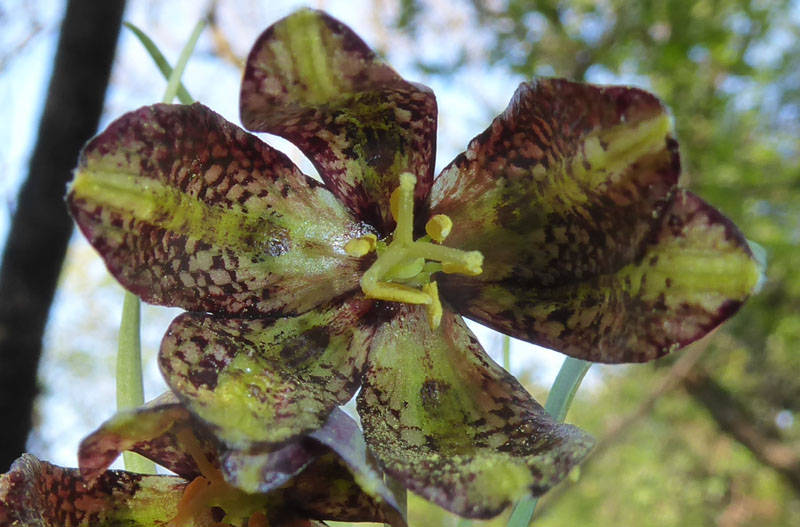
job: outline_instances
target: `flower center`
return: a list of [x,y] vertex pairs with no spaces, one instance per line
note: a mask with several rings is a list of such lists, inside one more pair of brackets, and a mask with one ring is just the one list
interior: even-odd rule
[[436,215],[429,220],[425,227],[427,235],[417,240],[413,240],[413,220],[415,175],[403,172],[400,176],[400,184],[390,197],[391,212],[397,224],[390,243],[380,241],[372,234],[348,241],[344,249],[350,256],[361,257],[374,250],[379,254],[376,260],[361,278],[360,284],[365,295],[369,298],[427,306],[429,326],[435,330],[441,322],[442,310],[436,282],[431,281],[431,274],[441,271],[449,274],[454,273],[475,276],[482,272],[483,255],[478,251],[464,251],[440,245],[451,231],[453,224],[447,215]]

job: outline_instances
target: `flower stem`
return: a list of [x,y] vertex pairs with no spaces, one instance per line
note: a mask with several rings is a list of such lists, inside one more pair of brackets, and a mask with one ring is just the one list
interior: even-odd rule
[[[140,300],[132,293],[125,291],[123,303],[122,319],[120,324],[116,370],[117,410],[134,409],[144,403],[140,338]],[[155,465],[152,461],[132,452],[124,451],[123,458],[125,468],[130,471],[148,474],[156,474]]]
[[[567,357],[564,361],[560,370],[553,384],[544,407],[547,412],[557,421],[563,421],[582,381],[592,363],[571,357]],[[529,498],[518,501],[507,523],[507,527],[526,527],[530,524],[539,498]]]

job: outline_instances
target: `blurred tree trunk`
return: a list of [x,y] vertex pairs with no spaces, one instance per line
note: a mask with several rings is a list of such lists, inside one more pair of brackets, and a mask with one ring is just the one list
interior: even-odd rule
[[781,441],[781,434],[777,427],[758,418],[745,405],[701,368],[698,368],[685,378],[684,383],[687,390],[699,403],[705,407],[720,429],[750,450],[759,461],[782,475],[798,494],[800,492],[800,453],[793,447]]
[[81,147],[97,131],[124,10],[124,0],[69,0],[62,23],[57,51],[35,147],[30,163],[28,176],[20,191],[0,268],[0,415],[3,431],[0,435],[0,472],[4,472],[15,458],[23,451],[30,428],[34,400],[37,394],[36,376],[44,330],[72,229],[72,222],[67,213],[63,197]]

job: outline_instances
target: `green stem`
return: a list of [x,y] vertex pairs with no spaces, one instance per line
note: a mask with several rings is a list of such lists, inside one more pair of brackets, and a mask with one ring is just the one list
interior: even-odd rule
[[[117,410],[131,409],[141,406],[144,401],[140,339],[140,300],[132,293],[125,291],[123,303],[122,318],[119,333],[116,372]],[[148,474],[156,474],[155,463],[135,453],[126,451],[122,453],[125,468],[130,471]]]
[[[544,408],[556,421],[563,421],[582,381],[592,363],[577,359],[568,356],[564,361],[560,370],[553,384]],[[515,507],[507,523],[507,527],[527,527],[531,522],[539,498],[528,498],[519,501]]]
[[566,357],[551,389],[544,407],[551,416],[558,421],[564,421],[574,398],[583,379],[591,366],[591,363],[583,360],[570,357]]

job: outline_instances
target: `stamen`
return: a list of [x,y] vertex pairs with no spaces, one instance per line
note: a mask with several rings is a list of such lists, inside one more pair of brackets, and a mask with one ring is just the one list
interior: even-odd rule
[[344,249],[347,254],[354,257],[361,257],[376,249],[377,243],[377,237],[373,234],[368,234],[357,238],[349,240],[345,245]]
[[467,276],[476,276],[482,273],[482,267],[468,267],[457,263],[443,262],[442,265],[442,271],[447,274],[461,274]]
[[[240,526],[241,520],[249,518],[248,527],[269,527],[269,521],[262,511],[265,505],[264,498],[257,494],[248,494],[226,482],[222,473],[207,457],[202,444],[189,426],[181,426],[173,431],[181,448],[192,457],[201,475],[187,485],[177,507],[177,514],[166,523],[167,527],[186,527],[199,526],[232,527],[233,523]],[[214,522],[213,509],[217,507],[223,510],[227,518],[238,518],[235,522]]]
[[376,281],[372,284],[364,280],[366,273],[361,282],[362,289],[368,297],[382,300],[409,303],[419,305],[424,305],[431,304],[433,301],[429,295],[422,291],[399,283]]
[[441,304],[438,293],[438,286],[436,282],[431,282],[424,285],[422,290],[430,296],[432,300],[431,304],[427,306],[427,318],[431,329],[434,330],[439,327],[443,313],[442,305]]
[[453,224],[452,220],[447,215],[439,214],[432,217],[426,224],[425,229],[428,235],[434,240],[439,243],[442,243],[449,234],[452,228]]
[[390,208],[397,225],[391,241],[388,245],[370,235],[348,241],[344,249],[350,256],[359,257],[377,249],[377,258],[361,278],[362,291],[369,298],[427,306],[427,317],[431,329],[436,329],[440,325],[443,312],[436,282],[430,281],[432,273],[441,271],[475,276],[482,272],[483,255],[477,251],[465,251],[440,245],[448,235],[453,227],[453,221],[446,215],[436,215],[426,223],[427,235],[415,241],[413,235],[414,192],[416,177],[408,172],[400,175],[400,185],[390,195]]
[[460,269],[452,272],[474,276],[482,273],[483,254],[478,251],[464,251],[439,245],[416,242],[407,248],[408,256],[417,257],[422,257],[431,260],[442,262],[443,271],[447,273],[446,267],[453,269]]

